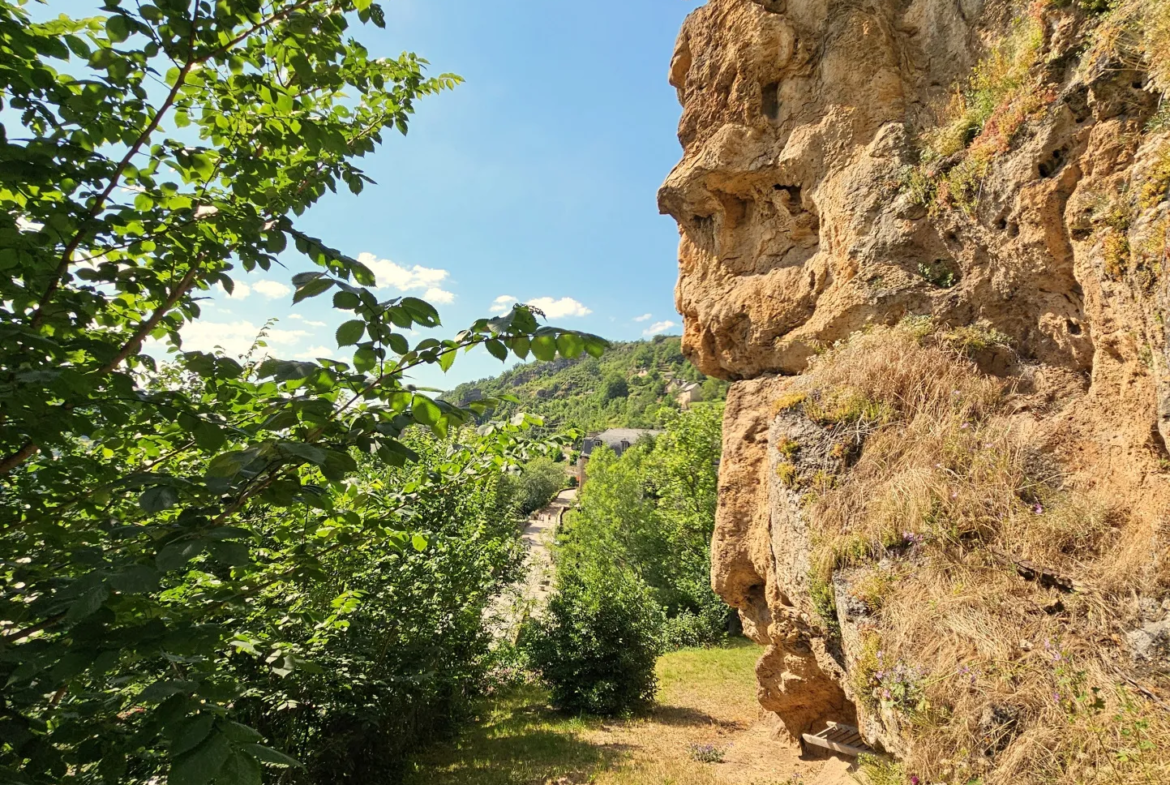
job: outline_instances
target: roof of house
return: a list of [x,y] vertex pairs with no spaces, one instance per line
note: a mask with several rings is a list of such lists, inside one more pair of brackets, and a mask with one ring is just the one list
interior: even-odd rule
[[586,435],[583,451],[585,455],[590,454],[593,448],[600,442],[618,451],[634,444],[641,439],[648,436],[656,436],[662,433],[662,430],[620,428],[615,428],[594,434]]

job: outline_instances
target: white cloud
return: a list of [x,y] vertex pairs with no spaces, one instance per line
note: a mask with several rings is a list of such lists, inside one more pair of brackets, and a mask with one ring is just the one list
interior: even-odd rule
[[319,328],[326,327],[328,323],[324,322],[311,320],[307,320],[303,315],[294,313],[289,315],[288,318],[294,320],[303,321],[308,326]]
[[276,299],[286,296],[293,291],[290,287],[280,282],[264,279],[262,279],[252,284],[252,288],[258,293],[269,299]]
[[514,296],[508,295],[501,295],[494,300],[492,305],[489,309],[491,313],[503,314],[511,310],[513,304],[519,301]]
[[402,291],[436,288],[449,277],[449,271],[415,265],[410,268],[403,267],[387,259],[379,259],[371,253],[364,252],[358,255],[358,261],[370,268],[377,278],[376,288],[381,289],[392,287]]
[[[526,304],[540,310],[550,319],[556,319],[571,316],[585,316],[591,314],[591,310],[578,301],[569,297],[565,297],[555,300],[551,297],[541,297],[526,301]],[[507,313],[518,300],[515,296],[508,295],[501,295],[494,300],[490,309],[491,313],[501,314]]]
[[336,360],[344,358],[339,357],[340,352],[336,347],[332,348],[325,346],[313,346],[298,354],[294,355],[294,359],[310,360],[325,359],[332,359]]
[[[229,295],[227,295],[229,299],[242,300],[248,297],[251,292],[251,287],[247,284],[241,281],[234,281],[233,292]],[[226,293],[226,291],[220,282],[215,285],[222,292]]]
[[450,292],[437,287],[430,287],[424,293],[422,298],[433,304],[450,304],[456,296]]
[[[256,339],[263,326],[244,320],[229,322],[213,322],[200,320],[184,326],[181,332],[184,350],[213,351],[218,345],[229,355],[233,356],[246,354]],[[287,330],[271,327],[265,339],[271,350],[280,347],[290,347],[311,334],[303,330]]]
[[575,299],[568,297],[563,297],[558,300],[548,297],[542,297],[527,301],[527,304],[542,311],[550,319],[557,319],[572,316],[582,317],[591,314],[591,310]]
[[647,313],[640,316],[634,318],[633,321],[638,322],[642,322],[647,321],[652,318],[652,313]]
[[667,320],[665,321],[656,322],[642,332],[645,336],[650,336],[669,330],[677,325],[672,321]]

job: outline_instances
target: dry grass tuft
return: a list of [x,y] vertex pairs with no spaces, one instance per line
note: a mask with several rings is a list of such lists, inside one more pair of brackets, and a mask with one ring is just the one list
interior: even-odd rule
[[1043,62],[1045,45],[1043,14],[1048,2],[1036,2],[1010,33],[997,43],[977,65],[967,83],[956,88],[940,127],[922,136],[922,163],[903,172],[902,185],[914,201],[934,208],[956,206],[969,214],[974,210],[983,181],[995,159],[1010,150],[1017,135],[1028,121],[1040,115],[1055,100],[1056,92],[1044,86],[1039,66]]
[[[999,339],[932,331],[919,322],[860,335],[820,357],[807,375],[805,410],[812,417],[834,407],[847,410],[851,438],[860,432],[865,443],[846,480],[809,496],[809,521],[815,521],[812,585],[830,587],[834,571],[845,565],[862,567],[850,591],[874,612],[852,671],[853,689],[863,704],[895,718],[915,751],[904,767],[926,782],[1043,783],[1170,782],[1170,717],[1118,676],[1118,662],[1129,662],[1118,643],[1133,619],[1134,597],[1158,597],[1160,574],[1150,543],[1158,541],[1152,523],[1132,516],[1121,500],[1092,497],[1068,485],[1059,468],[1033,451],[1024,426],[1009,416],[1010,385],[981,373],[967,355],[967,344]],[[1026,561],[1045,574],[1068,577],[1086,590],[1068,593],[1021,578],[1016,567]],[[828,617],[833,606],[822,596],[817,610]]]
[[1124,67],[1147,72],[1154,87],[1165,95],[1170,89],[1170,6],[1162,0],[1118,0],[1104,16],[1094,33],[1090,47],[1083,62],[1090,64],[1120,63]]

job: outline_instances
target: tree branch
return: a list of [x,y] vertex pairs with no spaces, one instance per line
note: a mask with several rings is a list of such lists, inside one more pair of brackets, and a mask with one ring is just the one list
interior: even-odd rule
[[177,98],[191,69],[195,66],[194,47],[198,25],[198,3],[195,3],[191,22],[192,29],[188,59],[186,63],[180,70],[174,84],[165,99],[140,135],[128,149],[111,176],[110,181],[91,206],[77,231],[66,246],[48,287],[39,302],[30,322],[34,329],[41,325],[45,317],[45,309],[59,289],[63,278],[72,263],[72,256],[80,245],[87,229],[86,225],[101,213],[129,164],[156,129]]
[[[126,359],[140,349],[143,342],[158,325],[166,315],[190,289],[197,280],[201,262],[197,261],[187,272],[165,301],[156,308],[149,318],[140,325],[133,335],[110,360],[97,371],[98,376],[110,373]],[[32,457],[40,448],[30,439],[19,450],[0,461],[0,476],[6,475]],[[72,409],[72,405],[65,405],[65,412]]]

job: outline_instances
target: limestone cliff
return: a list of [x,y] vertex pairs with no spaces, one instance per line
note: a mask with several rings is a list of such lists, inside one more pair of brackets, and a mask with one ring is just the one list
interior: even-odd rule
[[1168,232],[1170,172],[1170,3],[1163,0],[871,0],[712,0],[687,18],[669,68],[684,110],[678,134],[685,154],[660,191],[660,205],[681,227],[678,308],[685,318],[684,351],[703,373],[735,381],[727,408],[712,581],[767,652],[759,666],[760,700],[796,738],[832,719],[858,723],[870,741],[896,754],[928,781],[1042,782],[1169,781],[1170,577],[1166,536],[1170,523],[1170,395]]

